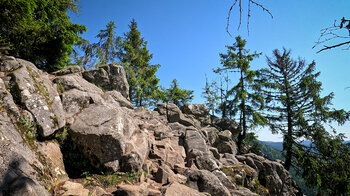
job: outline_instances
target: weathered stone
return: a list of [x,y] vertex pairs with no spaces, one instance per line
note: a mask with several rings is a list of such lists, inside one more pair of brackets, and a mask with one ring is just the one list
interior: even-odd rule
[[228,130],[223,131],[219,132],[218,136],[219,136],[220,141],[232,141],[232,133]]
[[69,179],[69,178],[65,170],[62,153],[61,154],[60,148],[58,143],[54,141],[48,141],[50,142],[45,142],[39,143],[38,148],[39,151],[45,156],[46,160],[46,164],[49,164],[50,166],[49,168],[53,178],[54,184],[58,184],[65,181]]
[[189,186],[190,187],[194,189],[198,190],[201,192],[206,192],[212,195],[216,195],[229,196],[230,194],[228,190],[215,175],[210,172],[206,170],[188,170],[184,173],[188,178],[187,182]]
[[70,195],[79,196],[88,196],[89,194],[89,190],[84,188],[81,184],[69,181],[66,181],[62,187],[66,192],[64,192],[63,196],[72,196]]
[[218,139],[218,134],[219,132],[216,128],[212,127],[203,127],[205,128],[201,128],[201,129],[203,133],[206,137],[207,144],[208,143],[210,146],[214,146],[215,143]]
[[220,159],[220,155],[217,149],[218,148],[210,147],[209,146],[209,151],[212,153],[215,158],[219,160]]
[[228,178],[222,171],[216,170],[212,172],[214,175],[218,177],[218,178],[224,186],[230,190],[234,189],[236,188],[234,184],[232,182],[232,178]]
[[203,196],[207,195],[205,193],[201,193],[196,190],[190,188],[184,185],[180,184],[176,182],[174,182],[168,187],[164,189],[164,191],[163,196],[174,196],[178,195],[185,196]]
[[108,194],[104,189],[98,186],[96,186],[91,192],[91,196],[112,196],[112,194]]
[[126,107],[130,109],[134,109],[134,108],[131,102],[120,93],[120,92],[113,90],[114,91],[110,91],[106,92],[106,94],[111,96],[119,105],[121,107]]
[[68,74],[72,74],[76,73],[81,75],[81,72],[85,71],[84,70],[84,68],[78,65],[71,65],[69,66],[68,66],[60,70],[56,71],[50,74],[52,74],[58,76],[66,75]]
[[206,107],[205,104],[196,104],[186,103],[185,105],[181,107],[182,112],[185,114],[191,115],[195,117],[194,118],[200,121],[202,125],[207,125],[211,124],[210,115],[209,116],[209,111]]
[[83,108],[87,108],[89,106],[90,98],[89,94],[86,92],[75,89],[73,89],[63,93],[61,97],[62,97],[62,103],[65,113],[66,118],[70,118],[72,117],[81,111],[82,111]]
[[213,124],[218,127],[222,130],[229,130],[232,134],[233,136],[237,136],[240,132],[240,130],[238,126],[238,123],[233,120],[234,119],[230,119],[226,117],[224,118],[214,118],[213,120]]
[[193,126],[194,124],[195,123],[191,120],[185,117],[181,111],[176,105],[171,103],[169,104],[162,103],[158,103],[156,108],[155,111],[159,112],[160,115],[164,115],[166,116],[169,123],[179,122],[179,123],[184,125],[187,126]]
[[26,64],[23,59],[16,59],[16,58],[12,56],[0,55],[0,71],[3,72],[10,72],[15,70],[19,68],[23,65]]
[[30,148],[31,144],[34,149],[36,145],[32,143],[32,141],[23,140],[20,134],[16,129],[12,123],[6,112],[2,111],[1,106],[0,107],[0,194],[9,195],[50,195],[45,189],[39,182],[38,174],[35,169],[42,171],[45,168],[37,158],[35,154]]
[[208,149],[207,148],[205,141],[199,133],[198,131],[192,129],[188,129],[186,130],[185,141],[185,145],[184,145],[186,150],[186,154],[189,155],[189,152],[194,149],[197,150],[204,152],[207,152]]
[[20,113],[15,103],[14,103],[12,95],[10,93],[6,87],[6,86],[3,80],[0,77],[0,107],[1,107],[6,110],[9,115],[13,115],[16,120],[18,120],[20,116]]
[[39,70],[30,62],[21,60],[21,64],[22,66],[11,73],[11,81],[14,85],[13,90],[13,95],[19,99],[17,101],[33,114],[36,120],[40,126],[41,130],[40,134],[43,136],[48,136],[55,132],[57,129],[62,128],[65,124],[65,118],[63,109],[60,98],[57,92],[56,86],[53,85],[50,79],[48,74],[43,72]]
[[120,166],[119,161],[123,159],[124,163],[121,164],[124,169],[134,169],[137,171],[141,169],[144,159],[147,157],[149,149],[149,144],[147,138],[143,132],[137,131],[138,129],[129,115],[119,108],[111,105],[105,105],[93,104],[83,110],[80,114],[76,116],[76,121],[71,125],[72,133],[72,138],[81,148],[84,153],[96,167],[106,167],[116,172]]
[[244,187],[238,187],[240,188],[231,191],[232,196],[258,196],[258,194],[252,192],[248,189]]
[[111,90],[115,90],[121,93],[125,98],[129,99],[129,87],[128,83],[126,79],[126,74],[123,67],[112,64],[107,64],[109,65],[100,66],[99,68],[86,70],[87,71],[82,72],[84,79],[85,79],[90,82],[100,86],[104,89],[111,91]]
[[113,195],[132,196],[148,196],[149,192],[149,189],[144,185],[143,184],[139,185],[130,185],[124,184],[122,185],[118,185],[117,187],[117,191],[113,192],[115,194]]
[[232,141],[229,142],[227,141],[223,142],[220,142],[217,146],[217,150],[218,148],[219,153],[229,153],[235,155],[237,153],[237,149],[236,144]]

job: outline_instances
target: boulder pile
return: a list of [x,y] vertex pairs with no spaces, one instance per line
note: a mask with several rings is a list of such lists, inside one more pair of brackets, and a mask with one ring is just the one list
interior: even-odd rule
[[62,70],[49,74],[40,70],[33,64],[25,60],[3,55],[0,59],[0,195],[99,195],[161,196],[184,195],[188,196],[205,195],[219,196],[240,195],[303,195],[282,164],[252,153],[237,155],[235,140],[239,131],[237,123],[230,119],[223,119],[211,116],[204,104],[186,104],[180,108],[173,104],[159,103],[153,111],[144,107],[134,108],[129,99],[129,88],[123,67],[112,64],[89,70],[85,70],[78,66],[69,66]]

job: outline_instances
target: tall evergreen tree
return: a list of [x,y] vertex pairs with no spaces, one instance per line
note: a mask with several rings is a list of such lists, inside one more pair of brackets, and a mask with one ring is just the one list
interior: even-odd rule
[[158,84],[159,80],[155,74],[160,66],[161,65],[152,65],[150,62],[153,56],[147,48],[147,41],[144,41],[139,30],[137,28],[137,24],[134,18],[129,26],[129,32],[125,33],[125,38],[122,42],[121,47],[119,53],[119,57],[126,71],[127,77],[129,84],[129,91],[130,99],[135,106],[148,106],[152,104],[152,100],[156,99],[156,94],[158,90]]
[[174,79],[171,83],[170,88],[166,89],[163,89],[161,93],[160,91],[161,97],[160,95],[160,100],[166,103],[173,103],[177,105],[179,107],[183,106],[186,103],[190,102],[193,98],[193,91],[179,88],[179,85],[176,79]]
[[116,61],[117,53],[118,45],[119,47],[120,38],[117,36],[115,31],[116,27],[115,22],[111,21],[106,25],[106,29],[100,30],[100,31],[96,37],[97,38],[99,38],[99,42],[91,45],[92,49],[99,60],[99,64],[101,64],[112,63]]
[[207,76],[206,78],[206,84],[203,90],[204,90],[202,93],[202,97],[206,100],[205,103],[210,113],[210,110],[213,116],[215,113],[215,111],[218,105],[218,94],[215,81],[211,83],[209,83]]
[[238,137],[238,152],[241,152],[242,144],[246,136],[248,129],[253,126],[264,123],[264,117],[256,110],[263,107],[263,98],[254,92],[254,84],[256,73],[256,71],[250,70],[250,63],[253,59],[258,57],[260,54],[257,53],[249,54],[249,50],[245,49],[246,41],[239,36],[236,36],[236,42],[231,46],[227,46],[227,54],[220,54],[221,59],[222,67],[217,69],[216,72],[229,71],[237,73],[239,75],[239,79],[237,83],[231,88],[229,92],[229,96],[233,96],[233,100],[230,100],[230,105],[232,105],[232,113],[239,116],[239,124],[241,131]]
[[315,61],[306,66],[305,60],[293,60],[290,56],[290,51],[283,49],[282,53],[277,50],[273,50],[273,58],[267,57],[268,68],[264,69],[260,72],[260,82],[261,86],[260,93],[264,96],[266,103],[266,116],[268,120],[268,125],[273,133],[282,133],[283,137],[283,150],[285,153],[285,167],[288,171],[292,165],[292,161],[295,154],[294,152],[295,146],[299,145],[302,138],[308,137],[311,133],[311,127],[323,127],[322,123],[325,123],[331,120],[335,120],[341,123],[345,121],[346,112],[343,110],[333,110],[329,108],[333,94],[323,97],[320,96],[321,89],[321,83],[316,80],[320,73],[315,71]]
[[8,54],[15,56],[31,61],[41,68],[51,71],[61,68],[67,65],[68,61],[68,57],[72,52],[74,44],[79,40],[79,34],[83,33],[87,28],[83,25],[72,23],[67,13],[68,10],[77,11],[76,0],[13,0],[9,1],[5,0],[0,0],[0,19],[1,23],[0,28],[0,36],[11,48]]

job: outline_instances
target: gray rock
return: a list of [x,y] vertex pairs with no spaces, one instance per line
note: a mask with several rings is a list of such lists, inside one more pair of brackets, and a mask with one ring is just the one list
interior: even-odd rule
[[100,86],[104,89],[110,91],[115,90],[121,93],[125,98],[129,99],[129,87],[128,83],[126,79],[126,74],[123,67],[112,64],[107,64],[109,65],[100,66],[99,68],[86,70],[87,71],[82,72],[84,79],[85,79],[90,82]]
[[10,72],[15,70],[21,67],[21,66],[27,64],[21,59],[16,59],[16,58],[12,56],[0,55],[0,71],[3,72]]
[[201,193],[196,190],[190,188],[184,185],[180,184],[176,182],[174,182],[168,187],[164,188],[163,195],[164,196],[174,196],[178,195],[185,196],[206,196],[206,194],[205,193]]
[[219,133],[218,135],[220,140],[223,141],[232,141],[232,133],[228,130],[223,131],[219,132]]
[[176,105],[171,103],[169,104],[162,103],[158,103],[156,108],[155,111],[159,112],[160,115],[164,115],[166,116],[169,123],[179,122],[179,123],[184,125],[187,126],[193,126],[194,124],[194,122],[190,119],[185,117],[181,111]]
[[212,195],[229,196],[230,196],[230,194],[228,190],[214,174],[206,170],[187,170],[184,175],[188,177],[188,181],[187,182],[189,187],[197,190],[201,192],[206,192]]
[[206,107],[205,104],[196,104],[186,103],[185,105],[181,107],[182,112],[185,114],[191,115],[195,117],[194,118],[200,121],[202,125],[207,125],[211,124],[210,115],[209,116],[209,111]]
[[20,114],[20,113],[15,103],[14,103],[12,95],[10,93],[6,87],[4,82],[0,77],[0,106],[6,110],[8,114],[13,116],[15,118],[13,119],[19,120]]
[[39,182],[39,180],[37,170],[40,171],[44,170],[44,167],[37,158],[35,153],[30,149],[29,145],[31,141],[23,141],[21,136],[12,123],[6,112],[5,112],[0,109],[0,194],[9,195],[50,195],[45,189]]
[[104,167],[117,172],[121,159],[125,162],[121,164],[124,168],[140,170],[144,161],[148,154],[149,150],[149,143],[145,134],[139,130],[129,115],[118,107],[111,105],[92,104],[76,116],[76,121],[71,125],[72,133],[72,138],[81,148],[84,153],[96,167]]
[[230,119],[226,117],[224,118],[214,118],[213,120],[213,124],[218,127],[222,130],[228,130],[234,135],[232,136],[237,136],[240,132],[238,125],[239,124],[232,119]]
[[70,65],[72,66],[68,66],[60,70],[56,71],[50,74],[52,74],[58,76],[60,76],[70,74],[76,73],[79,74],[84,71],[84,68],[78,65]]
[[106,95],[108,95],[112,97],[119,105],[121,107],[126,107],[130,109],[134,109],[134,108],[131,102],[127,99],[119,92],[114,90],[115,91],[110,91],[106,92]]
[[187,129],[184,141],[185,142],[184,145],[186,150],[186,154],[189,155],[191,151],[196,150],[203,152],[207,152],[208,150],[205,141],[199,133],[200,132],[192,129]]
[[226,141],[224,142],[220,142],[217,146],[217,150],[218,148],[219,153],[229,153],[235,155],[237,152],[237,148],[235,142],[231,141],[230,142]]
[[[14,88],[11,92],[15,98],[20,99],[15,101],[16,102],[21,104],[29,111],[33,114],[37,122],[41,128],[39,133],[43,136],[48,136],[52,134],[57,130],[61,128],[65,125],[65,117],[62,104],[56,88],[52,83],[49,75],[39,70],[30,62],[21,60],[21,64],[22,66],[11,73],[10,75],[12,79],[11,80],[14,84]],[[20,61],[18,58],[17,61]]]
[[238,187],[240,188],[231,191],[232,196],[258,196],[258,194],[252,192],[248,189],[244,187]]
[[218,134],[219,132],[216,128],[212,127],[204,127],[206,128],[201,128],[201,129],[203,133],[206,137],[207,144],[208,143],[210,146],[214,146],[216,142],[218,139]]
[[212,172],[214,175],[218,177],[218,178],[225,187],[231,190],[236,188],[234,184],[232,183],[232,179],[226,176],[225,173],[221,172],[223,171],[216,170]]

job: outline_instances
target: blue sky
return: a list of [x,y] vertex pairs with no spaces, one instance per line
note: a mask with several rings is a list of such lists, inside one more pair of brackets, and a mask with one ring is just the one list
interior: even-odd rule
[[[135,17],[142,35],[148,42],[148,48],[154,55],[152,63],[162,65],[157,74],[162,86],[168,87],[171,81],[175,78],[179,81],[181,88],[195,90],[193,103],[203,103],[204,101],[201,95],[205,82],[205,75],[208,75],[209,79],[216,80],[216,76],[212,73],[212,69],[220,66],[219,54],[226,51],[225,45],[233,45],[235,36],[240,35],[247,40],[247,48],[253,51],[262,52],[261,58],[252,61],[252,68],[262,68],[266,66],[266,55],[271,57],[273,49],[281,49],[285,47],[292,50],[292,56],[295,58],[302,57],[308,62],[315,60],[317,70],[321,72],[320,80],[323,84],[325,94],[332,92],[336,94],[333,101],[334,107],[350,110],[350,89],[344,89],[350,85],[350,50],[334,49],[316,54],[317,49],[311,49],[320,34],[321,29],[333,25],[334,21],[343,17],[350,18],[350,0],[338,0],[334,1],[326,0],[293,1],[289,0],[269,1],[258,1],[271,11],[274,17],[273,19],[265,12],[252,5],[249,37],[247,31],[246,24],[247,7],[243,4],[242,27],[238,30],[239,13],[236,7],[232,12],[230,26],[231,38],[226,32],[226,19],[229,8],[233,0],[113,0],[80,0],[80,15],[70,14],[72,21],[78,23],[87,25],[88,31],[82,35],[93,43],[99,30],[104,29],[106,24],[112,20],[117,24],[117,34],[121,35],[128,30],[128,25],[131,19]],[[281,137],[277,135],[272,135],[267,129],[256,130],[260,140],[281,141]],[[338,132],[343,132],[350,138],[350,122],[342,127],[338,127]]]

